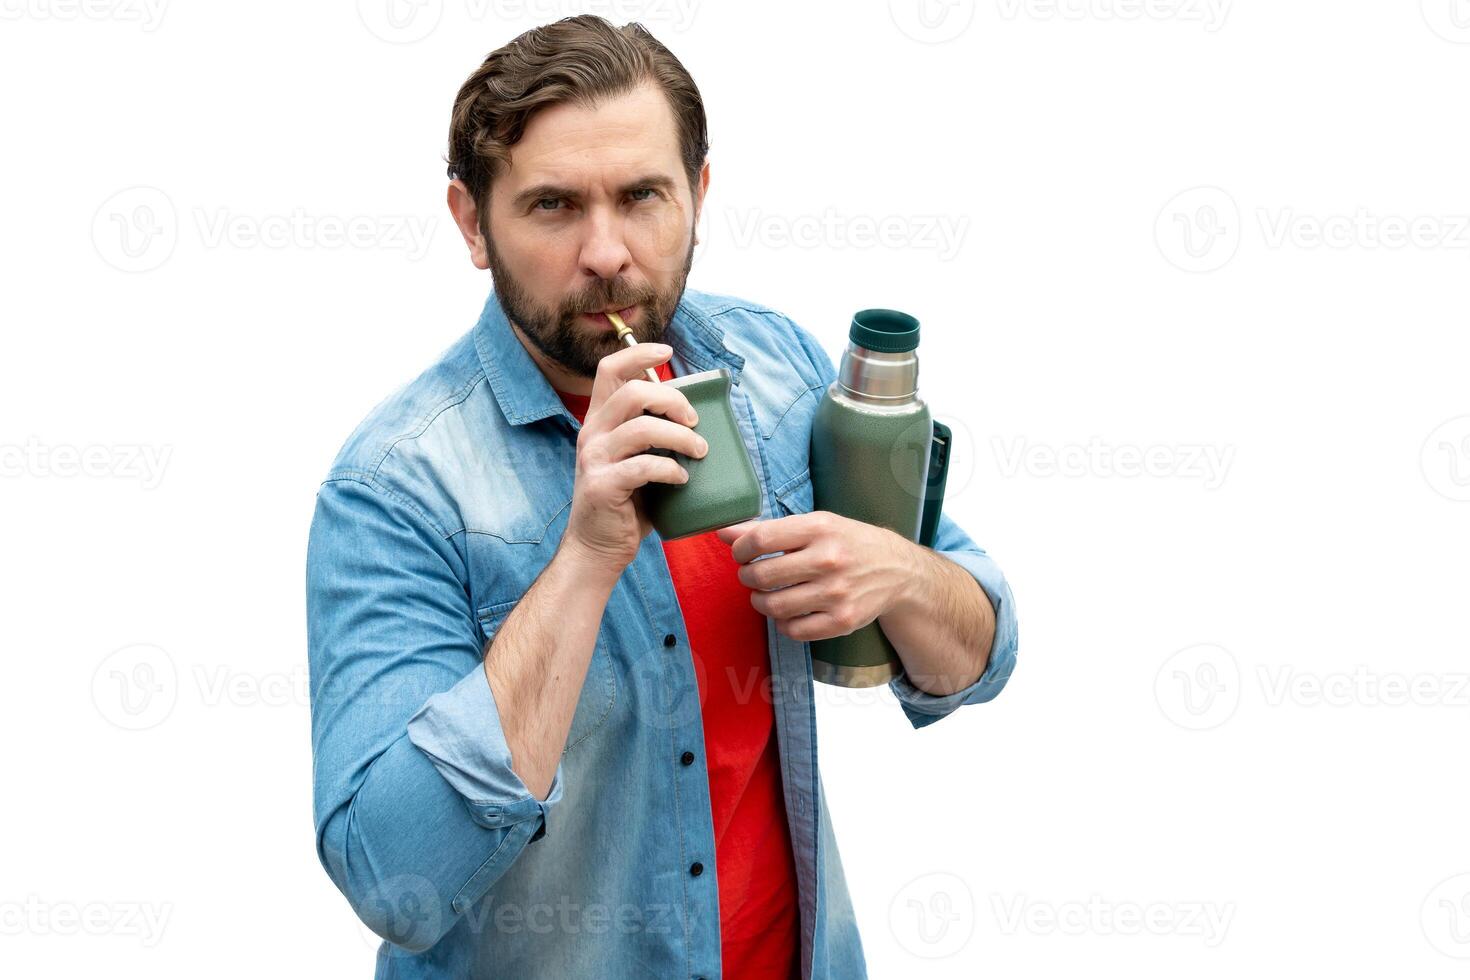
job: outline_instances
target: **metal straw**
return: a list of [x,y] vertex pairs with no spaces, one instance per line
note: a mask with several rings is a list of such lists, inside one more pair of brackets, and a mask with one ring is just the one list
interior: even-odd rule
[[[615,327],[619,337],[630,347],[637,346],[639,342],[630,328],[626,325],[617,312],[607,312],[606,315]],[[647,379],[656,384],[662,383],[655,369],[650,367],[645,369]]]

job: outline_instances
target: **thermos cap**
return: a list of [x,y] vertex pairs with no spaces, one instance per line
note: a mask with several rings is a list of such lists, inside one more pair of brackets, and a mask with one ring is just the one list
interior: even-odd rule
[[919,343],[919,321],[911,315],[891,309],[875,308],[858,311],[854,315],[849,334],[850,342],[868,350],[883,353],[901,353],[915,350]]

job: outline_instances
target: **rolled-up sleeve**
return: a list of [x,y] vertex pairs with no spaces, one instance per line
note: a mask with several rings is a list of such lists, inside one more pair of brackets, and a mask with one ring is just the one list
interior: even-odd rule
[[[888,684],[914,728],[924,727],[945,717],[963,705],[987,702],[998,695],[1010,677],[1015,665],[1017,650],[1017,624],[1014,600],[1005,577],[994,560],[969,537],[947,513],[942,511],[931,549],[959,565],[972,575],[990,601],[995,615],[995,629],[987,667],[975,684],[945,696],[932,695],[917,688],[902,673]],[[802,349],[816,373],[820,386],[814,389],[819,399],[836,377],[835,367],[818,340],[806,330],[787,318]]]
[[467,587],[467,567],[450,540],[406,498],[360,474],[330,478],[319,490],[308,543],[306,595],[317,847],[323,866],[367,926],[390,942],[416,953],[429,949],[501,877],[531,841],[544,836],[546,815],[561,797],[561,767],[545,800],[537,800],[514,772],[489,684]]
[[545,835],[545,815],[562,798],[562,767],[559,762],[546,798],[538,801],[511,767],[511,757],[492,692],[483,668],[478,666],[447,692],[433,695],[407,723],[408,739],[429,757],[443,777],[465,799],[477,823],[492,829],[539,817],[539,827],[530,840],[538,840]]
[[945,717],[961,706],[989,701],[998,695],[1008,681],[1015,666],[1017,650],[1017,624],[1015,606],[1009,585],[997,564],[965,534],[948,515],[942,513],[931,549],[965,569],[977,581],[994,609],[995,626],[988,665],[977,681],[964,689],[940,697],[917,689],[904,674],[894,678],[889,685],[914,728],[921,728]]

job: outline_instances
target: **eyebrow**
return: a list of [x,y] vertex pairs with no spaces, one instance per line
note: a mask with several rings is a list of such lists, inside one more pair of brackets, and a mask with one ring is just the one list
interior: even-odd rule
[[[542,199],[576,198],[579,194],[578,189],[556,184],[543,183],[532,186],[516,195],[512,203],[513,210],[518,211]],[[640,177],[625,184],[618,189],[620,195],[642,188],[651,187],[673,192],[676,186],[673,179],[664,174],[652,173]]]

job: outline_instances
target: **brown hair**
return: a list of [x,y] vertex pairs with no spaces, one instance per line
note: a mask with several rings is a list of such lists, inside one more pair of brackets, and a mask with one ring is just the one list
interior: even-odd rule
[[527,31],[493,52],[462,86],[453,105],[447,161],[449,178],[462,180],[480,209],[480,226],[488,228],[487,204],[491,181],[509,164],[511,147],[521,139],[530,118],[538,109],[569,102],[590,108],[603,98],[624,94],[647,80],[659,86],[670,103],[677,124],[682,162],[693,193],[709,148],[703,100],[691,76],[675,56],[636,21],[619,28],[597,15],[578,15]]

